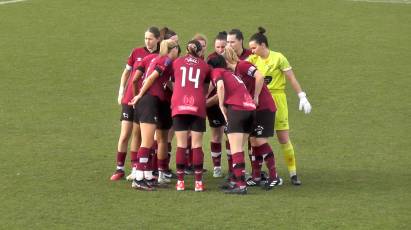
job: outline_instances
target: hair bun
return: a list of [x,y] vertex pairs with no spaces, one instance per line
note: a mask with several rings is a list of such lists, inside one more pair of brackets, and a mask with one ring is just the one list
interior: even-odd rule
[[258,33],[263,34],[267,31],[262,27],[260,27],[262,26],[258,27]]

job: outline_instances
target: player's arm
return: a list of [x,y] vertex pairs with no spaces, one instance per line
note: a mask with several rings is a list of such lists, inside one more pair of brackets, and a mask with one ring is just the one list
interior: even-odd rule
[[258,100],[261,92],[262,88],[264,84],[264,77],[257,69],[254,74],[255,82],[254,100],[255,103],[257,107],[259,102]]
[[120,81],[119,91],[118,94],[118,104],[122,104],[121,103],[124,93],[125,86],[128,79],[130,75],[131,69],[132,68],[127,65],[122,74]]
[[158,72],[160,71],[156,69],[146,78],[140,91],[132,100],[129,104],[130,105],[135,105],[138,101],[148,90],[153,84],[155,80],[159,77],[161,72]]
[[225,92],[224,84],[223,80],[218,80],[217,83],[217,93],[219,104],[220,109],[223,114],[226,121],[227,123],[227,110],[224,104]]
[[306,96],[306,93],[302,91],[302,89],[298,81],[297,80],[295,75],[292,69],[291,69],[284,71],[285,76],[286,74],[287,79],[290,83],[292,87],[297,94],[300,99],[299,108],[300,112],[302,110],[304,110],[304,113],[307,114],[311,112],[311,105],[308,100]]

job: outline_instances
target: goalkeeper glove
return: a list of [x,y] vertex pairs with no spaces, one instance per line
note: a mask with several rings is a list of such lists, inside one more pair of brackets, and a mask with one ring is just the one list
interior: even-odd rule
[[299,100],[300,98],[299,105],[299,110],[301,111],[303,110],[305,114],[309,114],[310,113],[312,108],[311,105],[308,100],[306,96],[306,93],[305,92],[301,92],[298,94]]

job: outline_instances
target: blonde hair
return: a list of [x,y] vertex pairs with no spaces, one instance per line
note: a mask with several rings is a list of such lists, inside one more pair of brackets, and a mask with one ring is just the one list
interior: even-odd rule
[[164,56],[168,54],[172,49],[178,47],[178,45],[175,41],[168,39],[167,40],[163,40],[160,44],[160,49],[159,54],[160,56]]
[[235,51],[232,47],[228,46],[227,45],[224,49],[224,51],[222,55],[226,60],[228,63],[233,64],[237,63],[239,60],[239,59]]
[[205,41],[205,42],[207,46],[208,42],[207,38],[204,34],[196,33],[193,38],[193,40],[204,41]]

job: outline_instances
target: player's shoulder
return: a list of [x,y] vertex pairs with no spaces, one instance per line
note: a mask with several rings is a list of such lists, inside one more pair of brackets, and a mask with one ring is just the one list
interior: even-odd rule
[[285,58],[285,55],[281,52],[270,50],[269,58],[272,59],[280,59]]
[[236,64],[240,67],[244,67],[246,68],[250,66],[254,66],[253,63],[249,62],[251,61],[245,60],[239,60],[238,64]]
[[146,47],[137,47],[132,49],[132,54],[147,54],[145,53],[149,52]]
[[259,56],[255,54],[252,54],[245,60],[251,63],[255,64],[259,58]]

